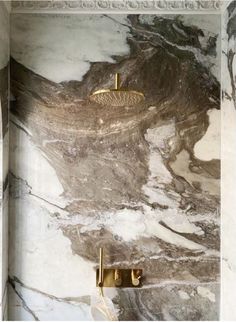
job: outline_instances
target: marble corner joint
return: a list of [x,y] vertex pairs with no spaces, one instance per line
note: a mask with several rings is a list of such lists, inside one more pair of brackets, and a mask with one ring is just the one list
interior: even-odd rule
[[90,0],[86,1],[78,0],[67,1],[55,0],[50,1],[12,1],[12,13],[41,11],[44,12],[58,12],[63,11],[74,12],[119,12],[117,13],[126,12],[146,12],[150,11],[157,12],[166,10],[175,11],[183,10],[186,11],[197,10],[209,12],[210,11],[220,11],[224,1],[220,0],[181,0],[177,1],[171,0],[163,0],[159,1],[155,0],[149,0],[145,1],[137,0]]

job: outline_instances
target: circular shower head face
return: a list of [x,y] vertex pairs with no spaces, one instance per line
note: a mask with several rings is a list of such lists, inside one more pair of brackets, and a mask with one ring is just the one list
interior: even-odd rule
[[144,96],[142,93],[135,91],[131,90],[117,89],[110,89],[106,90],[100,90],[95,92],[90,96],[90,100],[95,102],[101,105],[116,107],[129,106],[133,106],[138,104],[142,101],[144,100]]
[[140,92],[135,91],[122,88],[120,88],[120,77],[118,73],[116,73],[115,78],[115,88],[113,89],[105,89],[99,90],[95,92],[90,96],[90,100],[102,105],[106,106],[119,107],[126,106],[128,107],[136,105],[142,101],[144,100],[144,95]]

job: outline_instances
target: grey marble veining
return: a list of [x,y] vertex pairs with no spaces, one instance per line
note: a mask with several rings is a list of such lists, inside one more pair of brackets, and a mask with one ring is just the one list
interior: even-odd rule
[[222,245],[221,249],[222,255],[222,285],[221,316],[221,320],[236,320],[236,315],[235,302],[234,298],[236,283],[236,255],[235,226],[236,224],[234,212],[234,201],[236,197],[235,183],[236,175],[235,167],[236,153],[236,142],[235,138],[236,124],[236,112],[235,89],[235,36],[236,18],[235,14],[236,10],[236,1],[231,1],[225,9],[223,18],[224,23],[222,32],[223,36],[222,49],[222,67],[224,71],[222,74],[222,154],[222,179],[221,183],[222,197]]
[[8,128],[9,86],[9,36],[9,14],[3,2],[1,2],[0,5],[0,277],[0,319],[6,319],[7,315],[7,290],[8,268],[8,160],[9,138]]
[[[12,105],[11,126],[11,239],[12,249],[10,255],[11,299],[10,316],[15,319],[30,315],[36,320],[57,319],[59,312],[62,319],[90,320],[91,316],[90,308],[100,245],[105,248],[107,265],[127,267],[136,266],[143,268],[145,273],[144,287],[139,290],[113,290],[110,296],[121,320],[215,320],[219,319],[220,217],[220,110],[219,58],[220,26],[218,16],[161,16],[155,15],[84,16],[82,22],[80,16],[20,15],[15,13],[12,17],[12,42],[11,85],[15,100]],[[109,108],[96,105],[88,100],[88,95],[96,89],[113,86],[113,75],[118,71],[122,73],[122,86],[144,91],[146,102],[134,108]],[[56,299],[50,314],[39,316],[46,305],[45,297]],[[64,315],[64,306],[70,307],[73,297],[73,316]],[[73,38],[78,26],[81,26],[76,43]],[[107,40],[114,38],[117,44],[107,44]],[[66,34],[65,47],[60,42]],[[209,26],[209,20],[214,24],[214,31]],[[43,29],[53,25],[46,34]],[[76,70],[69,69],[70,63]]]

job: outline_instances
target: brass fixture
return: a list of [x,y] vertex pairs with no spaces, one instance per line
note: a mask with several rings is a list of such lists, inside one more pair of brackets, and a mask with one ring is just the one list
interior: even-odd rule
[[123,88],[120,87],[120,77],[119,73],[116,73],[115,78],[115,88],[111,89],[103,89],[96,91],[91,95],[90,96],[90,100],[102,105],[117,107],[126,106],[132,106],[136,105],[142,101],[144,100],[144,94],[140,92]]
[[141,280],[142,274],[142,272],[138,269],[132,269],[131,273],[131,277],[133,286],[139,286]]
[[103,286],[103,271],[104,273],[103,266],[103,248],[100,248],[99,251],[100,252],[99,255],[99,273],[98,282],[98,286],[101,287]]
[[104,268],[103,265],[103,257],[104,255],[103,248],[100,248],[99,253],[99,267],[96,272],[96,285],[101,288],[106,287],[118,287],[122,288],[129,287],[141,287],[142,285],[142,269],[133,269],[111,268]]
[[119,269],[115,269],[114,273],[114,277],[115,285],[117,286],[121,286],[122,284],[122,275],[120,270]]

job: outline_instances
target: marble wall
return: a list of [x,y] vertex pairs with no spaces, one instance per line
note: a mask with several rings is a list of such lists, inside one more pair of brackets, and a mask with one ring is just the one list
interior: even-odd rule
[[7,291],[8,267],[7,263],[8,251],[8,146],[9,142],[8,123],[8,93],[9,89],[8,82],[9,45],[9,13],[3,1],[1,1],[0,4],[0,114],[0,165],[0,319],[6,319],[7,313]]
[[[96,301],[95,273],[100,245],[105,248],[105,262],[112,267],[139,267],[144,269],[145,278],[142,289],[118,289],[106,290],[106,295],[112,299],[113,309],[120,320],[219,320],[220,272],[220,90],[221,27],[220,15],[199,14],[195,15],[117,15],[11,14],[11,88],[15,99],[11,105],[10,168],[10,262],[9,315],[11,320],[95,320],[93,306]],[[145,103],[133,108],[117,108],[103,107],[89,101],[88,95],[95,90],[113,85],[113,76],[117,71],[122,74],[122,85],[144,91],[146,98]]]
[[221,245],[222,253],[222,287],[221,316],[222,320],[236,320],[235,296],[236,280],[236,247],[235,232],[236,222],[234,208],[236,193],[235,183],[236,181],[236,130],[236,89],[235,82],[236,78],[235,73],[235,62],[236,44],[235,40],[236,34],[236,1],[231,1],[225,10],[223,18],[222,39],[222,138],[222,178],[221,182],[222,196],[222,247]]

